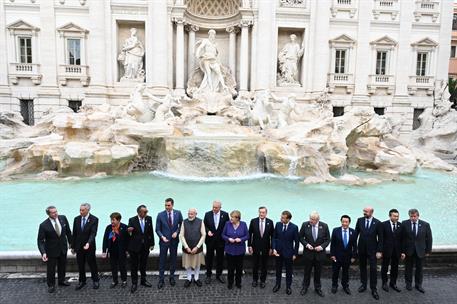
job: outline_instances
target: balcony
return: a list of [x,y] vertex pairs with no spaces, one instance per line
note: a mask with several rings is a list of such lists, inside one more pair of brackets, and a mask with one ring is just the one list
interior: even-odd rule
[[90,81],[90,79],[88,71],[89,70],[88,66],[80,65],[59,65],[59,77],[58,75],[60,85],[65,86],[67,85],[67,81],[70,80],[79,80],[83,86],[88,86]]
[[375,20],[379,20],[381,15],[390,15],[392,21],[396,20],[399,13],[400,8],[399,5],[399,0],[375,0],[374,4],[373,15],[373,16]]
[[337,87],[345,88],[347,94],[351,94],[353,92],[354,86],[354,79],[353,74],[333,73],[329,73],[327,83],[328,81],[328,89],[329,93],[333,93]]
[[344,12],[348,14],[351,19],[355,16],[357,10],[356,1],[357,0],[333,0],[331,8],[331,14],[333,18],[337,18],[338,12]]
[[416,8],[414,12],[415,21],[417,22],[421,21],[422,17],[425,16],[430,16],[432,21],[432,22],[436,22],[438,19],[440,12],[439,1],[433,0],[417,0],[416,3]]
[[13,85],[17,85],[20,78],[26,79],[30,79],[33,84],[37,85],[41,84],[41,80],[42,76],[40,73],[40,65],[32,63],[10,63],[10,68],[8,77],[10,81]]
[[390,95],[393,93],[395,86],[395,79],[393,75],[371,75],[369,76],[368,89],[368,93],[371,94],[375,94],[377,89],[378,90],[386,90],[387,94]]
[[433,95],[434,87],[434,77],[432,76],[410,76],[408,88],[408,91],[410,95],[414,95],[416,94],[418,90],[425,90],[428,96],[429,96]]

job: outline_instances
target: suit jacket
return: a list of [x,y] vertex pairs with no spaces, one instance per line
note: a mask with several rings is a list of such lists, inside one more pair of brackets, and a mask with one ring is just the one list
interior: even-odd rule
[[337,261],[342,262],[350,263],[351,258],[357,258],[357,234],[355,230],[349,227],[348,236],[348,244],[345,249],[342,232],[342,227],[337,227],[333,229],[331,237],[330,254],[331,256],[335,256]]
[[61,228],[61,234],[59,238],[52,223],[49,218],[44,221],[40,224],[38,233],[37,242],[39,251],[42,255],[46,253],[48,257],[57,257],[62,254],[66,254],[68,250],[68,244],[72,242],[72,235],[67,218],[63,215],[59,215],[58,218]]
[[358,236],[358,252],[359,256],[363,254],[366,255],[374,255],[378,252],[382,252],[383,246],[383,227],[381,222],[377,219],[373,217],[370,226],[367,231],[365,227],[366,221],[365,217],[360,217],[357,221],[355,229]]
[[412,231],[411,222],[410,220],[406,220],[402,222],[403,230],[403,248],[402,253],[404,253],[408,256],[412,256],[415,251],[419,258],[424,258],[426,253],[427,254],[431,253],[433,240],[432,235],[431,229],[429,223],[419,219],[416,229],[417,229],[417,234],[415,237]]
[[287,230],[283,232],[283,222],[277,222],[275,227],[273,239],[272,244],[272,249],[277,251],[277,253],[286,258],[291,258],[294,256],[298,256],[299,242],[299,235],[297,226],[291,222],[289,222]]
[[272,246],[272,240],[274,232],[274,224],[272,220],[267,218],[265,220],[264,232],[263,237],[261,237],[260,230],[260,220],[258,216],[250,221],[249,229],[249,233],[248,246],[252,247],[254,252],[265,252],[269,251]]
[[[222,238],[222,232],[224,228],[227,221],[229,221],[229,216],[227,212],[220,210],[220,215],[219,224],[216,230],[214,220],[213,211],[209,211],[205,213],[204,219],[204,223],[207,235],[205,239],[206,246],[224,247],[225,242]],[[213,233],[212,237],[208,236],[209,230]]]
[[144,245],[144,249],[148,250],[155,245],[154,236],[153,224],[151,216],[145,216],[144,221],[144,233],[142,232],[140,222],[138,216],[134,216],[129,219],[128,226],[134,228],[130,235],[130,239],[128,245],[128,251],[137,253],[141,251],[143,245]]
[[[183,219],[181,212],[173,209],[173,223],[172,227],[169,226],[168,221],[168,214],[166,210],[162,211],[157,215],[156,226],[156,233],[159,237],[160,241],[159,242],[160,245],[165,244],[170,244],[178,246],[179,241],[179,235]],[[169,241],[168,243],[164,243],[161,236],[165,236]],[[178,236],[174,239],[172,238],[172,234],[176,232]]]
[[[118,249],[118,254],[125,257],[125,254],[127,250],[130,237],[127,229],[128,229],[127,225],[123,223],[120,223],[119,231],[119,235],[116,238],[115,242],[117,243]],[[104,233],[103,242],[103,252],[108,253],[106,252],[111,253],[112,251],[113,244],[112,239],[110,235],[112,231],[112,226],[110,223],[106,228]]]
[[[312,226],[308,220],[302,224],[299,234],[299,238],[304,247],[303,252],[303,257],[306,259],[318,259],[322,261],[326,259],[326,254],[325,249],[330,243],[330,235],[328,226],[326,223],[319,221],[318,226],[318,232],[317,237],[315,242],[312,233]],[[324,250],[319,252],[312,250],[307,249],[306,247],[308,244],[314,247],[321,246]]]
[[382,222],[383,230],[383,257],[391,258],[393,255],[399,258],[401,254],[402,246],[402,236],[403,232],[402,231],[404,227],[400,222],[397,222],[397,228],[394,234],[390,220]]
[[98,218],[91,214],[89,216],[83,230],[81,230],[81,222],[82,218],[81,215],[74,218],[73,229],[73,240],[71,248],[78,252],[84,250],[83,248],[87,242],[89,245],[89,250],[96,250],[96,237],[98,226]]

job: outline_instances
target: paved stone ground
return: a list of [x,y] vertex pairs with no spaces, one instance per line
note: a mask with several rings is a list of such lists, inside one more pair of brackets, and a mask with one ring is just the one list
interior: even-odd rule
[[429,272],[424,279],[424,286],[426,293],[422,294],[415,290],[411,291],[404,290],[404,284],[402,278],[398,285],[403,289],[401,293],[379,291],[380,301],[373,300],[369,291],[359,295],[357,290],[359,283],[356,277],[351,278],[351,285],[352,295],[345,295],[340,288],[335,295],[330,293],[331,283],[329,277],[329,270],[325,271],[323,281],[324,298],[319,298],[312,290],[305,296],[299,295],[302,273],[298,273],[294,279],[292,295],[286,296],[284,287],[277,293],[273,295],[272,288],[274,284],[273,274],[270,273],[266,289],[251,288],[251,278],[248,274],[244,276],[242,289],[228,290],[225,284],[214,282],[210,285],[203,284],[200,289],[195,284],[185,290],[183,286],[184,280],[178,280],[176,286],[172,287],[167,284],[160,292],[156,287],[158,279],[156,275],[149,276],[148,280],[154,285],[151,289],[140,286],[135,294],[130,294],[129,288],[123,289],[119,287],[110,290],[111,277],[107,275],[102,275],[100,290],[91,289],[91,281],[82,291],[75,291],[76,282],[72,282],[72,287],[58,288],[55,294],[48,294],[44,278],[26,278],[21,275],[11,278],[0,278],[0,303],[5,304],[36,303],[164,303],[251,303],[301,303],[305,302],[318,303],[349,303],[353,304],[362,303],[400,303],[404,304],[413,303],[457,303],[457,273],[454,268],[445,270]]

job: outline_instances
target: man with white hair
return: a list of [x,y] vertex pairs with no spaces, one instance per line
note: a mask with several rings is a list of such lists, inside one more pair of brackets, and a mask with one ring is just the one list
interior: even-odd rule
[[322,297],[324,296],[321,286],[321,278],[322,264],[326,258],[325,248],[330,244],[330,234],[328,226],[326,223],[320,221],[320,217],[318,212],[314,211],[309,216],[309,221],[303,223],[299,233],[299,238],[304,247],[303,254],[305,264],[303,286],[301,292],[302,296],[307,293],[310,283],[311,272],[314,267],[314,286],[316,294]]
[[197,211],[194,207],[188,210],[188,218],[183,221],[180,233],[180,238],[182,245],[182,264],[187,272],[187,279],[183,287],[189,287],[192,281],[192,276],[194,277],[194,281],[198,288],[202,286],[199,276],[200,266],[205,264],[203,253],[203,246],[206,234],[204,223],[200,218],[197,218]]
[[95,254],[96,250],[96,240],[95,242],[98,226],[98,218],[91,214],[90,213],[91,205],[88,203],[84,203],[80,205],[80,215],[74,218],[73,229],[73,239],[71,248],[73,255],[75,252],[79,271],[79,283],[75,290],[81,290],[86,284],[86,279],[85,264],[87,260],[89,266],[94,289],[99,289],[99,276],[97,267]]

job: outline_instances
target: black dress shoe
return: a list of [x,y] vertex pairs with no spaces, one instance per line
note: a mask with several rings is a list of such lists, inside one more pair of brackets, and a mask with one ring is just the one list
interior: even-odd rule
[[209,276],[208,275],[205,279],[205,283],[208,284],[212,283],[211,282],[211,277]]
[[229,290],[233,289],[233,284],[228,284],[228,288]]
[[258,282],[257,281],[253,281],[252,283],[252,287],[257,287],[258,286]]
[[110,287],[111,289],[116,287],[118,284],[118,282],[112,282],[110,285]]
[[93,289],[99,289],[100,286],[99,281],[95,281],[94,283],[93,281]]
[[379,300],[379,296],[376,290],[372,290],[372,295],[375,300]]
[[315,293],[319,296],[322,297],[324,297],[324,295],[321,289],[315,289]]
[[71,285],[69,282],[65,281],[61,282],[60,283],[59,281],[58,286],[66,287]]
[[382,289],[387,292],[389,292],[389,288],[387,284],[388,283],[383,283],[382,285]]
[[308,291],[308,287],[303,287],[300,292],[300,293],[302,296],[306,295],[306,294]]
[[55,286],[50,286],[52,287],[48,287],[48,293],[54,293],[56,289]]
[[266,286],[265,282],[261,282],[260,284],[260,288],[262,288],[262,289],[266,287]]
[[397,292],[401,292],[401,290],[396,286],[398,285],[391,284],[390,287],[391,288]]
[[417,290],[422,293],[425,293],[425,291],[422,286],[418,285],[415,286],[416,290]]
[[191,281],[190,280],[186,280],[184,284],[184,287],[187,288],[191,285]]
[[286,288],[286,293],[287,295],[291,295],[292,293],[292,291],[290,287]]
[[406,287],[407,290],[410,291],[412,290],[412,286],[409,284],[407,284]]
[[362,285],[358,288],[358,292],[361,293],[366,291],[367,287],[364,285]]
[[170,277],[169,280],[169,282],[171,286],[175,286],[176,285],[176,281],[175,281],[174,277]]
[[143,281],[142,280],[141,285],[149,288],[152,287],[152,284],[147,281]]
[[202,282],[199,280],[195,280],[195,284],[199,287],[202,287]]
[[158,289],[162,289],[164,286],[164,281],[162,280],[161,279],[158,283]]
[[127,282],[125,281],[124,280],[121,284],[121,288],[125,288],[127,286]]
[[350,291],[349,287],[343,287],[343,290],[346,294],[351,295],[351,291]]
[[134,293],[137,289],[137,284],[132,284],[131,289],[131,293]]
[[278,292],[280,288],[280,285],[275,285],[272,290],[273,292],[274,293]]
[[216,280],[223,284],[227,283],[226,282],[222,276],[216,276]]
[[337,291],[338,287],[336,286],[332,286],[331,291],[334,295]]
[[235,284],[238,289],[241,289],[242,285],[240,284]]
[[86,282],[79,282],[79,283],[75,288],[75,290],[79,290],[83,288],[86,284]]

